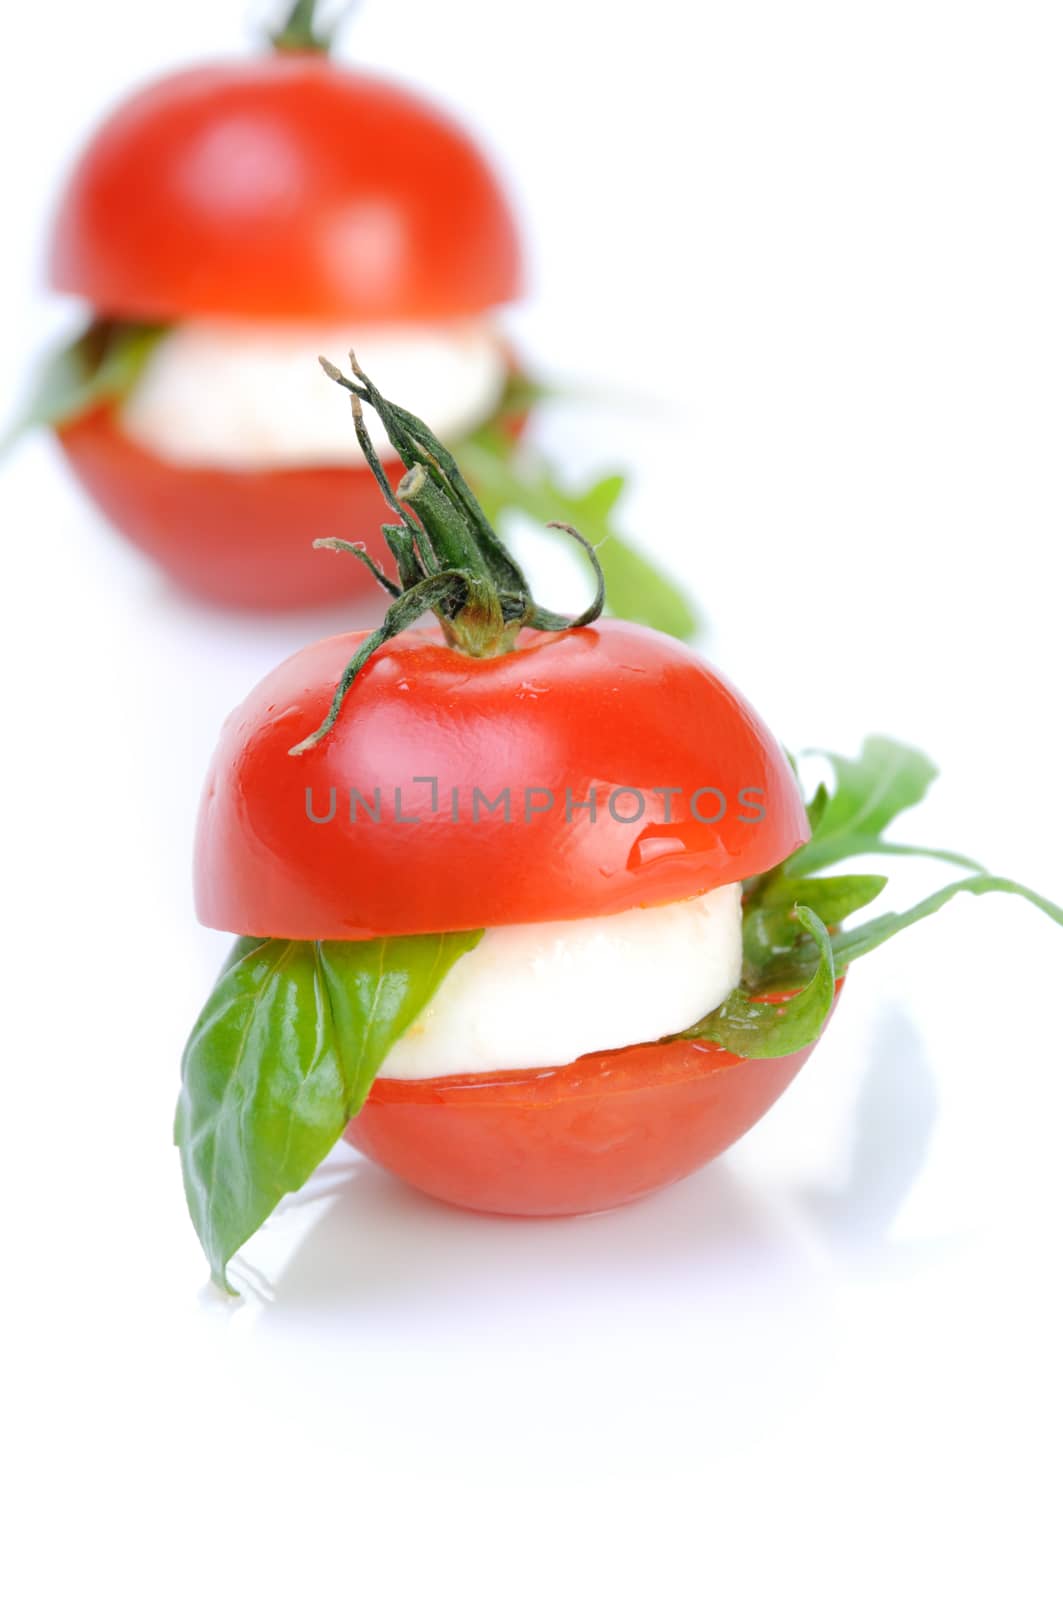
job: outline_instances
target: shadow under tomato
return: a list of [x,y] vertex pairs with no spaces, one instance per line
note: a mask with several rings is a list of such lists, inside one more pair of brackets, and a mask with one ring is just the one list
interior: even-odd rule
[[[499,1416],[524,1451],[555,1452],[562,1439],[564,1461],[622,1473],[634,1438],[709,1437],[716,1452],[767,1447],[783,1423],[814,1426],[818,1398],[836,1379],[850,1330],[843,1312],[846,1282],[866,1269],[906,1269],[905,1249],[883,1237],[925,1159],[933,1104],[915,1032],[902,1012],[880,1031],[855,1118],[851,1177],[835,1194],[802,1195],[751,1182],[727,1156],[655,1195],[610,1212],[571,1218],[508,1218],[461,1211],[415,1190],[341,1146],[299,1195],[290,1197],[248,1252],[250,1261],[280,1264],[257,1290],[233,1364],[233,1386],[247,1385],[255,1404],[276,1372],[300,1374],[290,1394],[278,1391],[274,1404],[291,1406],[294,1427],[335,1405],[336,1385],[349,1384],[358,1430],[399,1467],[413,1444],[426,1457],[437,1450],[445,1471],[449,1442],[459,1430],[466,1448],[497,1452]],[[248,1282],[240,1261],[233,1280]]]
[[903,1005],[884,1006],[876,1018],[870,1060],[862,1079],[854,1112],[847,1173],[841,1185],[833,1189],[810,1189],[798,1198],[808,1222],[821,1233],[826,1244],[845,1253],[913,1262],[919,1257],[934,1256],[958,1241],[949,1238],[890,1242],[888,1235],[926,1164],[939,1110],[935,1079],[918,1030]]
[[759,1275],[800,1277],[810,1269],[811,1256],[799,1225],[719,1162],[655,1195],[598,1215],[558,1218],[510,1218],[465,1211],[423,1195],[368,1162],[343,1152],[326,1164],[306,1198],[311,1203],[326,1199],[325,1212],[310,1228],[275,1281],[275,1298],[265,1311],[269,1318],[328,1309],[366,1314],[380,1300],[390,1309],[453,1306],[462,1301],[499,1302],[572,1294],[585,1299],[599,1292],[653,1291],[654,1283],[678,1272],[692,1284],[708,1284],[716,1270],[744,1280]]
[[298,1316],[310,1310],[372,1314],[372,1307],[456,1307],[466,1298],[494,1302],[571,1292],[581,1297],[652,1286],[666,1276],[680,1293],[712,1293],[712,1283],[779,1285],[813,1279],[854,1256],[904,1256],[922,1247],[889,1243],[887,1234],[926,1161],[937,1108],[934,1081],[917,1031],[904,1009],[894,1006],[882,1014],[854,1114],[848,1174],[841,1187],[780,1195],[742,1178],[724,1158],[656,1194],[597,1215],[550,1218],[515,1218],[466,1211],[430,1198],[341,1146],[300,1194],[286,1199],[278,1215],[291,1222],[305,1206],[324,1206],[275,1278],[269,1317]]
[[[281,1261],[264,1298],[256,1289],[231,1321],[233,1403],[261,1406],[263,1393],[310,1437],[317,1416],[334,1414],[357,1452],[370,1439],[375,1457],[399,1471],[412,1457],[450,1471],[451,1441],[460,1435],[463,1453],[500,1457],[500,1418],[509,1450],[557,1463],[557,1470],[607,1472],[630,1465],[632,1442],[711,1436],[714,1450],[747,1449],[827,1384],[843,1339],[833,1267],[806,1235],[799,1217],[719,1162],[664,1191],[609,1213],[573,1218],[511,1219],[462,1211],[432,1200],[345,1149],[325,1165],[303,1202],[285,1207],[248,1251],[250,1262]],[[233,1282],[247,1283],[242,1261],[234,1263]]]

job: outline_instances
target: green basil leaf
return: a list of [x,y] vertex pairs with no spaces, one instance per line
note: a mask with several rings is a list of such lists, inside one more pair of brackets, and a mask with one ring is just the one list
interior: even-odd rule
[[264,937],[242,936],[235,940],[223,963],[216,980],[216,984],[235,966],[247,955],[258,949],[263,945],[272,942]]
[[778,1001],[755,999],[747,985],[739,985],[718,1008],[678,1037],[711,1041],[745,1059],[767,1059],[788,1055],[815,1041],[821,1032],[834,1001],[835,969],[830,934],[820,918],[807,906],[797,906],[793,916],[818,951],[818,962],[809,981],[796,992]]
[[111,322],[95,323],[73,341],[55,350],[44,362],[19,417],[7,436],[8,442],[22,432],[38,426],[61,426],[100,404],[120,401],[131,391],[156,346],[169,330],[164,325]]
[[[899,932],[932,915],[961,893],[977,895],[1000,892],[1019,895],[1063,927],[1063,908],[1032,890],[1012,880],[989,874],[979,874],[947,885],[904,912],[886,913],[856,928],[834,932],[831,939],[837,970],[841,976],[853,961],[877,948]],[[758,975],[757,991],[769,993],[805,981],[817,964],[818,952],[811,942],[805,941],[789,952],[766,964]]]
[[491,523],[500,524],[508,511],[519,510],[543,525],[555,520],[571,523],[593,544],[605,577],[609,610],[613,615],[642,623],[682,639],[689,639],[697,632],[699,620],[680,587],[616,532],[612,516],[624,488],[624,479],[617,475],[605,476],[580,493],[570,491],[560,484],[549,465],[523,445],[516,445],[501,428],[489,426],[466,439],[454,453]]
[[483,936],[476,931],[361,941],[239,940],[193,1030],[185,1051],[175,1128],[189,1209],[217,1283],[228,1289],[226,1263],[273,1211],[282,1196],[301,1187],[339,1138],[347,1122],[360,1110],[386,1054],[429,1001],[454,962]]
[[744,958],[750,968],[758,968],[793,946],[802,935],[802,928],[795,915],[797,904],[807,906],[827,925],[834,926],[864,907],[880,894],[888,880],[882,875],[849,875],[820,878],[769,877],[761,882],[743,914],[743,936]]
[[835,781],[833,792],[826,796],[821,786],[809,809],[813,837],[784,864],[787,876],[803,876],[848,858],[872,854],[914,855],[938,859],[981,872],[981,864],[954,852],[885,842],[880,836],[897,815],[922,801],[938,771],[921,751],[878,735],[865,740],[860,754],[856,761],[824,751],[833,768]]
[[404,1034],[434,994],[457,959],[480,943],[484,930],[401,937],[360,942],[336,941],[321,942],[316,948],[326,982],[336,1033],[341,1045],[347,1091],[345,1121],[358,1114],[363,1105],[382,1062],[397,1039]]

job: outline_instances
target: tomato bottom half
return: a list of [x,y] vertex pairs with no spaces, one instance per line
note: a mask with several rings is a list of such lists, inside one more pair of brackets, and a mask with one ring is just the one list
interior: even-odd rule
[[[123,433],[113,409],[102,407],[61,428],[57,436],[73,474],[115,528],[161,567],[182,590],[202,600],[231,607],[274,610],[302,609],[378,592],[370,574],[355,558],[312,549],[313,539],[332,536],[363,542],[375,559],[391,564],[379,528],[388,511],[370,471],[364,467],[317,467],[246,471],[182,466],[152,454]],[[402,471],[400,463],[389,463],[389,474],[396,483]]]
[[694,1172],[727,1148],[758,1121],[791,1082],[815,1046],[775,1060],[746,1060],[708,1043],[675,1040],[587,1056],[555,1070],[410,1081],[378,1078],[360,1115],[349,1124],[344,1137],[364,1155],[418,1189],[455,1205],[485,1212],[530,1216],[569,1215],[602,1211],[639,1199]]

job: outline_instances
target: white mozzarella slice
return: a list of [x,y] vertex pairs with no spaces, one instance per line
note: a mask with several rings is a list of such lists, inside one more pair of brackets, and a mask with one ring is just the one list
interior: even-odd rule
[[742,954],[740,884],[734,883],[685,901],[574,921],[487,928],[478,946],[455,962],[432,1001],[386,1057],[380,1076],[409,1079],[559,1066],[591,1052],[649,1042],[688,1027],[719,1005],[740,979]]
[[[362,328],[243,322],[189,322],[180,324],[155,348],[121,413],[124,433],[154,454],[178,464],[234,469],[357,464],[362,460],[345,397],[321,370],[317,357],[324,354],[346,371],[348,350],[353,347],[363,368],[382,391],[425,420],[444,441],[458,439],[494,414],[507,381],[507,357],[496,330],[484,321],[454,324]],[[369,432],[382,456],[395,458],[377,417],[367,408]]]

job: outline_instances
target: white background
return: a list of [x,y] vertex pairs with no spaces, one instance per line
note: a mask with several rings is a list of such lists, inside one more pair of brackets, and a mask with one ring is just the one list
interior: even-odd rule
[[[194,925],[188,867],[197,788],[222,715],[279,655],[352,616],[251,623],[191,608],[106,531],[37,438],[3,467],[4,1128],[5,1434],[16,1474],[15,1595],[113,1594],[346,1593],[844,1595],[1058,1593],[1059,1262],[1062,932],[1016,901],[960,902],[857,969],[829,1037],[783,1103],[727,1159],[655,1200],[601,1219],[529,1225],[468,1216],[433,1205],[345,1155],[245,1251],[260,1290],[231,1311],[209,1294],[168,1137],[179,1053],[225,942]],[[542,434],[574,474],[624,461],[637,471],[626,524],[695,585],[715,623],[707,645],[788,743],[850,749],[876,728],[920,742],[944,769],[933,799],[899,833],[970,852],[1062,900],[1060,714],[1063,37],[1056,5],[943,0],[623,6],[578,0],[366,0],[341,53],[429,88],[488,139],[519,198],[532,248],[533,294],[512,324],[543,370],[594,384],[616,404],[555,408]],[[248,6],[195,0],[164,6],[56,1],[6,18],[0,89],[5,157],[0,313],[10,405],[35,350],[72,316],[38,290],[48,210],[66,162],[98,115],[133,81],[188,59],[248,48]],[[918,896],[939,873],[899,871],[894,904]],[[574,597],[567,574],[545,565],[554,604]]]

